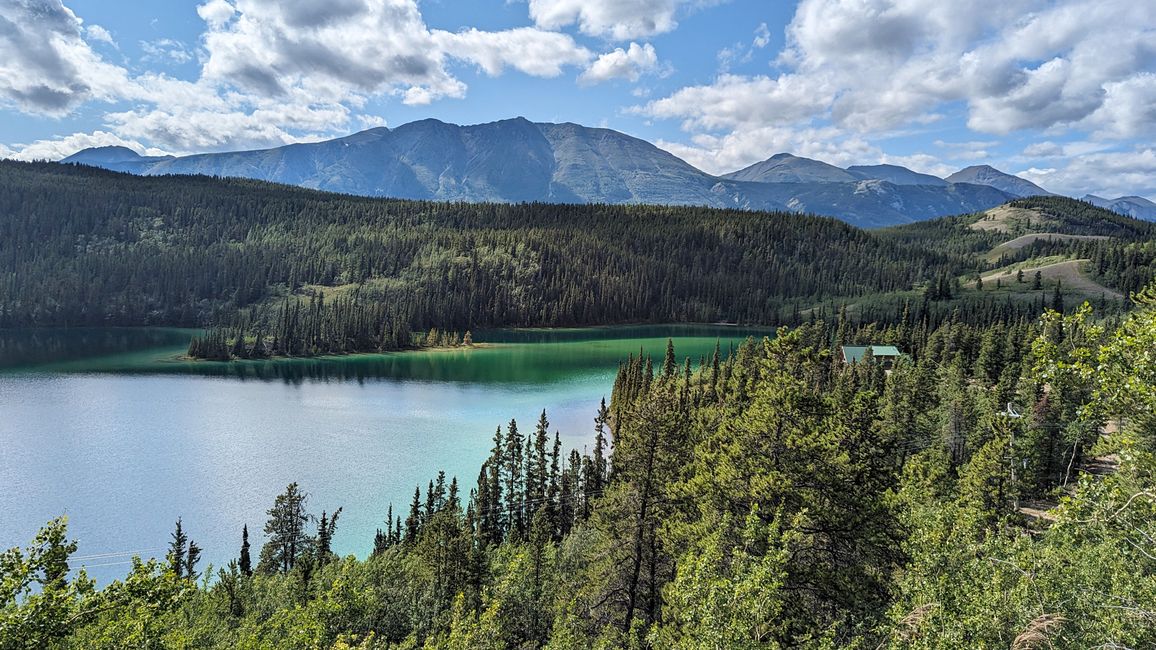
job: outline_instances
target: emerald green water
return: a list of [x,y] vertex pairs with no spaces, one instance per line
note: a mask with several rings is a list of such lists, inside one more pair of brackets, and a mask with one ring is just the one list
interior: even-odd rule
[[570,330],[510,330],[475,332],[476,348],[225,363],[179,361],[191,331],[163,329],[35,331],[0,331],[0,513],[0,548],[27,543],[45,520],[67,513],[71,531],[80,541],[79,562],[102,582],[123,575],[132,552],[161,556],[174,520],[180,515],[209,562],[220,565],[236,555],[243,523],[256,534],[273,499],[291,480],[301,483],[315,512],[344,507],[334,547],[341,553],[366,554],[391,502],[398,509],[441,468],[458,478],[467,494],[489,449],[494,428],[516,418],[525,434],[544,408],[566,451],[589,445],[597,401],[608,396],[618,362],[641,350],[660,359],[670,336],[680,357],[710,356],[718,341],[725,352],[748,335],[769,332],[706,326],[648,326]]

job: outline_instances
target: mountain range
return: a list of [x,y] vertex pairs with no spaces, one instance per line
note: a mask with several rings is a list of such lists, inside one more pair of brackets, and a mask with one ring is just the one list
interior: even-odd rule
[[1123,215],[1145,220],[1156,221],[1156,203],[1139,196],[1127,196],[1114,199],[1107,199],[1094,195],[1089,194],[1084,196],[1082,200]]
[[836,217],[863,227],[885,226],[986,209],[1019,197],[1048,193],[1030,182],[985,166],[970,167],[944,179],[892,165],[855,166],[844,169],[819,161],[782,153],[747,168],[719,176],[711,175],[648,142],[616,131],[573,124],[536,123],[519,118],[463,127],[428,118],[393,128],[379,127],[332,140],[288,145],[270,149],[148,158],[122,146],[85,149],[60,161],[143,175],[191,174],[251,178],[355,195],[453,201],[529,202],[692,205],[759,210],[788,210]]

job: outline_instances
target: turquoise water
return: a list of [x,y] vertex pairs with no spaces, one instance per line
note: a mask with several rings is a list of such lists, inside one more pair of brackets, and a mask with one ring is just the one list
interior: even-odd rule
[[496,427],[516,418],[524,434],[544,408],[567,450],[590,445],[597,401],[609,395],[618,361],[642,349],[660,359],[670,335],[680,356],[709,355],[719,339],[725,351],[752,331],[729,328],[673,326],[566,330],[515,330],[476,333],[488,346],[467,350],[438,350],[301,360],[220,363],[176,361],[188,340],[188,330],[0,331],[0,513],[0,548],[27,544],[41,524],[55,516],[68,515],[71,535],[80,541],[77,563],[102,582],[124,575],[132,553],[162,556],[176,517],[205,552],[203,561],[219,566],[237,556],[242,525],[248,523],[255,547],[261,543],[266,508],[294,480],[310,495],[309,506],[316,514],[344,507],[334,544],[337,553],[366,555],[390,505],[406,510],[415,485],[424,485],[441,469],[458,478],[464,495],[473,487]]

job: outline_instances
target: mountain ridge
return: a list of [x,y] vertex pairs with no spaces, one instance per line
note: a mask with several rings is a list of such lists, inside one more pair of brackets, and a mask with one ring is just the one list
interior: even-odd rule
[[885,226],[986,209],[1020,196],[1029,186],[1048,194],[1028,181],[990,168],[951,180],[971,167],[945,180],[895,165],[855,166],[843,169],[821,161],[781,153],[737,171],[720,175],[710,174],[647,141],[613,130],[568,123],[538,123],[519,117],[465,127],[429,118],[393,127],[377,127],[330,140],[285,145],[267,149],[148,158],[121,146],[85,149],[61,160],[142,175],[187,174],[249,178],[357,195],[413,199],[478,202],[629,203],[801,211],[835,217],[863,227]]

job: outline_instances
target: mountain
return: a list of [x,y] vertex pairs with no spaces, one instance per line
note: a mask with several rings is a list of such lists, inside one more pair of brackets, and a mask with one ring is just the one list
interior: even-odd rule
[[962,183],[935,185],[902,185],[880,180],[863,180],[843,183],[765,183],[757,185],[760,200],[784,205],[791,211],[818,214],[829,214],[860,227],[869,228],[909,223],[944,216],[979,211],[1005,203],[1015,197],[992,187]]
[[252,178],[350,194],[416,199],[481,202],[648,203],[729,207],[733,192],[711,190],[719,181],[648,142],[610,130],[583,127],[575,124],[537,124],[518,118],[464,127],[431,119],[410,123],[394,129],[376,128],[334,140],[289,145],[265,150],[202,154],[168,159],[126,159],[101,151],[86,150],[64,160],[146,175],[189,174]]
[[132,173],[138,173],[159,162],[172,159],[172,156],[158,157],[149,157],[143,156],[129,148],[121,146],[102,146],[83,150],[65,158],[60,162],[73,163],[100,167],[111,170]]
[[1107,199],[1089,194],[1081,199],[1099,207],[1121,214],[1144,220],[1156,221],[1156,203],[1139,196],[1127,196],[1114,199]]
[[780,153],[764,161],[757,163],[738,171],[723,175],[722,178],[730,180],[766,183],[811,183],[852,182],[858,178],[844,170],[824,162],[795,156],[788,153]]
[[467,202],[530,202],[687,205],[769,211],[789,210],[835,217],[863,227],[883,226],[991,208],[1019,195],[991,179],[1023,180],[991,170],[948,181],[890,164],[844,168],[785,153],[722,176],[711,175],[648,142],[613,130],[572,124],[535,123],[517,118],[485,124],[463,126],[427,119],[391,128],[375,128],[337,139],[258,150],[201,154],[178,157],[145,157],[121,146],[86,149],[61,161],[144,175],[201,175],[250,178],[354,195]]
[[935,176],[915,172],[902,166],[881,164],[869,166],[852,166],[845,169],[848,173],[859,179],[868,180],[882,180],[897,185],[920,185],[941,186],[948,185],[947,181]]
[[950,183],[967,183],[991,186],[1017,197],[1022,197],[1052,194],[1029,181],[1001,171],[987,165],[978,165],[965,168],[949,176],[945,180]]

